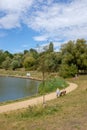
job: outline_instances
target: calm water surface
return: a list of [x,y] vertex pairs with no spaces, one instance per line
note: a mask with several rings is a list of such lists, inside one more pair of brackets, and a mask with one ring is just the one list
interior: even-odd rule
[[0,102],[11,100],[15,100],[21,98],[28,97],[26,96],[31,96],[37,94],[38,90],[38,86],[40,82],[35,80],[25,79],[20,78],[6,77],[0,77]]

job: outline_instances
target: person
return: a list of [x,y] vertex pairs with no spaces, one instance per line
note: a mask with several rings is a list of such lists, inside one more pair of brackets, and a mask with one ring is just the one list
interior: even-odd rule
[[60,95],[60,91],[58,87],[56,91],[56,96],[59,97]]

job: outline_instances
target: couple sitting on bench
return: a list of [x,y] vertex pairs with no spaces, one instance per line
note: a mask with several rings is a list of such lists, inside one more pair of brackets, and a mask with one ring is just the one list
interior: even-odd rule
[[59,88],[57,88],[56,93],[56,95],[57,97],[62,96],[66,94],[66,90],[64,90],[60,91]]

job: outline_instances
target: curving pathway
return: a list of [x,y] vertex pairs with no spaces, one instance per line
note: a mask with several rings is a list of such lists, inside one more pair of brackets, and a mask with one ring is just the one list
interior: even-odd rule
[[[43,102],[43,96],[39,96],[41,97],[38,97],[24,101],[20,101],[20,102],[13,103],[6,105],[0,106],[0,113],[9,112],[15,110],[21,109],[22,108],[26,108],[30,105],[35,105],[39,104]],[[77,84],[71,83],[69,83],[69,87],[68,87],[63,90],[66,90],[66,93],[68,93],[76,89],[77,88]],[[56,98],[56,93],[55,92],[45,95],[45,101],[48,101]]]

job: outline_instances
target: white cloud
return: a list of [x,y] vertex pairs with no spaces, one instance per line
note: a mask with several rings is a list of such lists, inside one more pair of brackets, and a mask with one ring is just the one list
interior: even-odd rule
[[[70,3],[65,4],[59,3],[61,4],[55,3],[51,3],[51,6],[47,5],[42,5],[42,8],[33,12],[29,19],[27,17],[26,21],[27,25],[34,30],[39,31],[41,34],[42,35],[49,38],[49,39],[56,40],[54,39],[58,40],[63,38],[64,39],[72,39],[82,37],[84,38],[85,36],[87,39],[86,35],[87,29],[87,12],[86,14],[87,6],[87,1],[85,0],[74,0]],[[36,37],[35,40],[37,40],[42,37]]]
[[47,41],[47,36],[43,35],[41,36],[35,36],[34,39],[36,41]]
[[15,1],[11,0],[0,0],[0,13],[2,13],[2,17],[0,17],[0,28],[9,29],[17,27],[20,27],[21,25],[22,18],[25,14],[29,8],[30,8],[33,3],[33,0],[28,1],[30,0],[13,0]]
[[[86,38],[87,40],[87,33],[86,35],[87,29],[87,0],[71,0],[71,3],[70,0],[65,0],[70,2],[63,3],[59,0],[56,2],[54,2],[54,0],[13,0],[0,0],[0,12],[2,13],[2,17],[0,17],[0,28],[5,29],[9,29],[19,27],[21,27],[21,23],[27,24],[26,25],[30,28],[31,28],[36,31],[39,32],[40,35],[36,36],[33,37],[35,41],[46,41],[50,39],[50,41],[55,41],[66,40],[66,41],[71,39],[71,40],[79,38]],[[59,1],[61,2],[58,2]]]
[[15,1],[9,0],[0,0],[0,10],[3,11],[7,11],[11,12],[9,11],[14,12],[15,11],[16,12],[23,11],[27,10],[25,9],[28,8],[32,5],[33,1],[34,0],[13,0]]
[[3,28],[8,29],[18,27],[20,27],[19,18],[16,14],[9,14],[4,17],[0,19],[0,27]]

